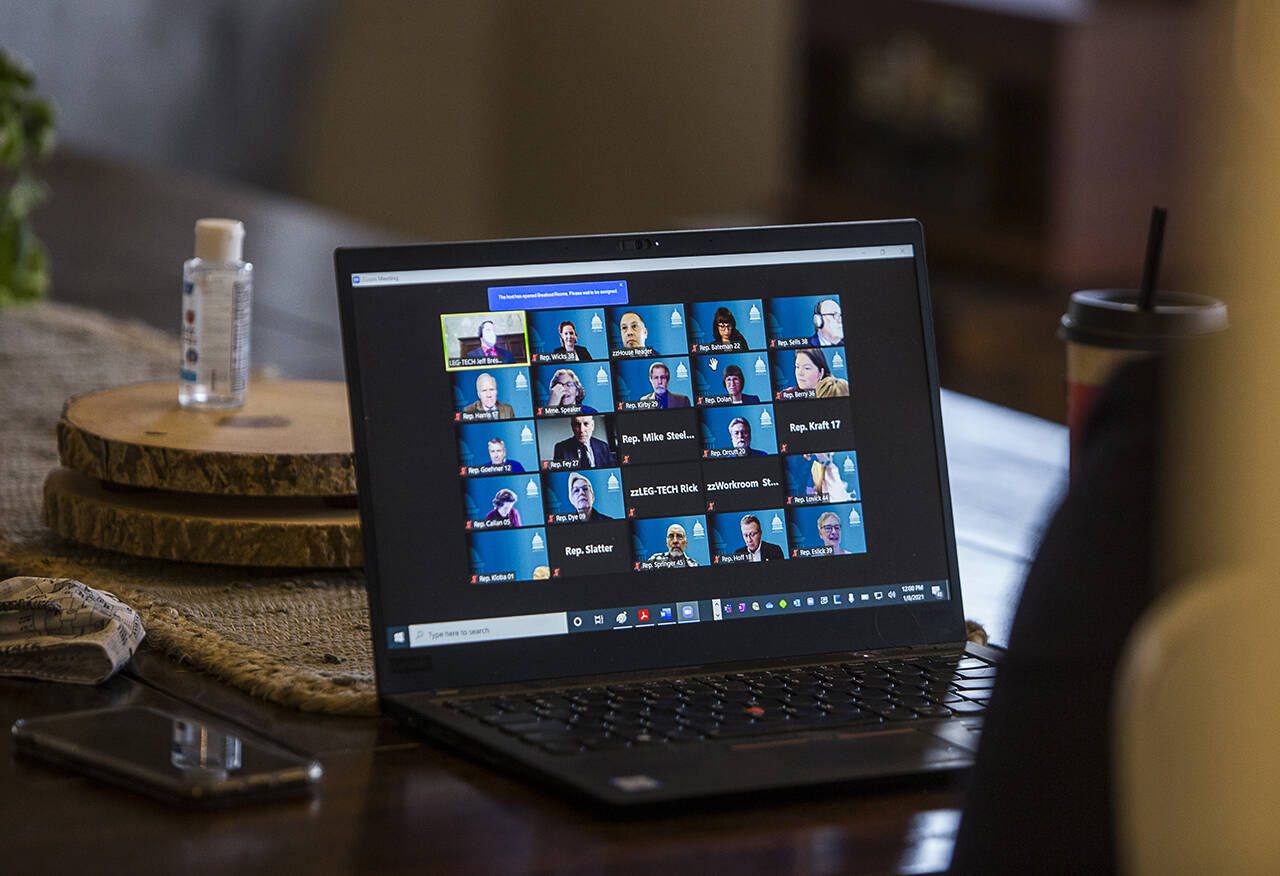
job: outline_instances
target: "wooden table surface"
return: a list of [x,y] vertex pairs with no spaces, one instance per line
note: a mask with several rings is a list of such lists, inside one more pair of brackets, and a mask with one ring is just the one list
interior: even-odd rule
[[[794,873],[929,873],[946,867],[959,815],[959,784],[848,789],[720,806],[701,805],[657,818],[618,822],[410,736],[388,720],[321,717],[270,705],[144,650],[123,673],[102,686],[89,687],[0,679],[0,727],[17,719],[98,706],[152,704],[209,714],[317,755],[327,770],[319,792],[311,801],[275,802],[210,813],[184,813],[15,756],[7,733],[0,746],[0,848],[14,872],[315,872],[390,871],[535,873],[548,871]],[[331,252],[336,245],[397,242],[394,236],[284,198],[172,172],[136,168],[87,158],[61,157],[46,174],[55,195],[37,222],[54,265],[54,299],[133,317],[177,334],[181,262],[190,255],[193,222],[202,215],[229,216],[246,221],[246,256],[256,263],[253,363],[277,365],[288,377],[342,377]],[[946,391],[943,406],[966,615],[985,624],[995,644],[1006,642],[1022,576],[1045,516],[1065,481],[1066,439],[1062,427]]]

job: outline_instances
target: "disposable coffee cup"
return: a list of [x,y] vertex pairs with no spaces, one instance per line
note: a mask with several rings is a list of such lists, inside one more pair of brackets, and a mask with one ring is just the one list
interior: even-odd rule
[[1192,339],[1222,331],[1228,325],[1226,304],[1214,298],[1197,294],[1163,291],[1156,293],[1153,307],[1144,310],[1140,305],[1140,292],[1136,289],[1077,290],[1070,297],[1067,313],[1062,316],[1057,335],[1066,342],[1067,364],[1067,408],[1072,476],[1076,473],[1083,430],[1099,393],[1114,371],[1126,361],[1164,351]]

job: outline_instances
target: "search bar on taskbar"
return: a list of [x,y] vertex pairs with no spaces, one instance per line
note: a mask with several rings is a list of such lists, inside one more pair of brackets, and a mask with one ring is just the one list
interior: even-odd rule
[[569,632],[567,612],[554,612],[539,614],[442,622],[409,625],[408,630],[410,647],[426,647],[565,634]]

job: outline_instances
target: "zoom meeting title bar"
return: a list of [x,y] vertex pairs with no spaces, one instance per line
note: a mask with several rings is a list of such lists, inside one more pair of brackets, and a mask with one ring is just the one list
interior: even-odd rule
[[[908,243],[878,247],[855,247],[681,257],[653,258],[439,269],[371,272],[350,275],[354,286],[378,286],[441,283],[499,281],[531,278],[678,270],[690,270],[729,267],[868,260],[914,258],[914,247]],[[503,309],[528,309],[529,303],[522,302]]]

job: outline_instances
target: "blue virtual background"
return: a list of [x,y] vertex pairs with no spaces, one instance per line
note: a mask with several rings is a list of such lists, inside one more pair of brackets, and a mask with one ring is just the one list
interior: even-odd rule
[[[578,473],[590,479],[594,494],[594,508],[600,513],[615,519],[623,519],[625,514],[623,498],[622,476],[619,468],[584,469]],[[572,472],[551,472],[545,475],[547,492],[545,497],[547,514],[568,514],[577,513],[569,498],[568,481]]]
[[481,466],[489,464],[488,441],[495,436],[505,441],[508,461],[518,461],[526,472],[537,471],[538,465],[536,435],[533,421],[525,420],[500,421],[463,424],[457,426],[459,438],[459,461],[462,466]]
[[[814,495],[814,484],[812,474],[812,466],[818,454],[811,453],[785,456],[788,495],[799,497]],[[837,451],[832,454],[832,460],[849,490],[852,499],[861,500],[856,451]]]
[[545,517],[542,492],[539,475],[531,470],[530,474],[504,475],[464,479],[464,498],[467,520],[482,521],[493,508],[493,498],[498,491],[505,488],[514,492],[518,498],[514,508],[520,514],[521,526],[526,527],[540,525]]
[[726,391],[724,384],[724,372],[729,365],[737,365],[744,374],[744,395],[756,395],[759,402],[768,402],[772,397],[768,357],[766,352],[743,353],[701,355],[694,358],[694,384],[696,395],[700,397],[724,395]]
[[717,555],[731,555],[740,548],[745,547],[741,532],[741,519],[748,514],[755,515],[760,521],[762,533],[762,541],[775,544],[782,549],[784,557],[790,556],[786,528],[786,515],[783,509],[773,508],[710,515],[713,553]]
[[578,363],[557,363],[534,366],[534,382],[536,393],[537,405],[546,406],[549,396],[551,379],[560,368],[574,371],[585,390],[583,405],[593,408],[598,412],[610,412],[613,407],[613,384],[608,363],[600,361]]
[[529,580],[534,578],[535,569],[540,566],[549,568],[545,529],[538,527],[469,533],[469,557],[473,574],[498,574],[514,572],[517,580]]
[[792,548],[815,548],[823,545],[817,526],[817,520],[823,513],[832,512],[838,516],[842,527],[841,542],[845,549],[851,553],[864,553],[866,549],[865,527],[862,517],[862,507],[859,502],[838,504],[795,507],[789,509],[789,535]]
[[579,346],[585,347],[593,359],[608,359],[608,335],[604,308],[538,311],[526,311],[531,353],[549,353],[561,345],[558,326],[565,321],[573,322]]
[[615,389],[617,401],[638,401],[642,396],[652,392],[653,388],[649,380],[649,369],[655,362],[660,361],[666,365],[670,373],[668,392],[686,396],[693,405],[693,383],[690,362],[687,357],[668,356],[646,359],[618,360],[614,362],[616,385]]

